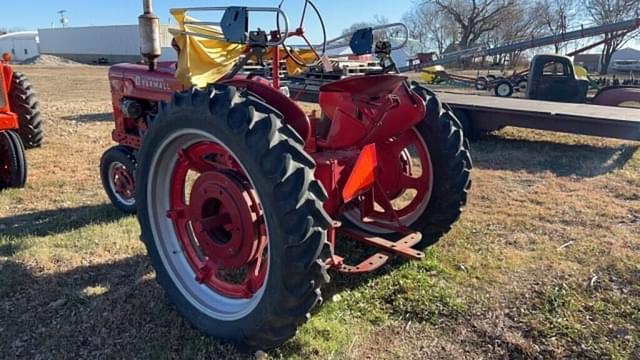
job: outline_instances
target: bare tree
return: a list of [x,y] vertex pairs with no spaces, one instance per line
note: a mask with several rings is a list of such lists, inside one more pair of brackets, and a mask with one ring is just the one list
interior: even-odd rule
[[439,10],[435,4],[429,3],[416,5],[412,10],[403,17],[403,21],[409,28],[411,38],[417,40],[420,45],[420,51],[434,51],[441,55],[450,44],[457,43],[459,30],[456,23],[453,20],[450,15]]
[[[568,28],[571,28],[573,21],[577,16],[577,0],[538,0],[533,11],[537,14],[540,27],[543,28],[545,33],[551,35],[558,35],[566,32]],[[556,42],[554,46],[555,53],[560,53],[562,48],[567,45],[561,42]]]
[[459,27],[459,33],[458,46],[463,49],[471,47],[486,33],[494,31],[500,24],[508,10],[516,6],[516,0],[427,0],[426,3],[433,3],[439,10],[448,14],[451,18]]
[[[586,0],[584,4],[587,13],[596,24],[601,25],[624,20],[638,15],[640,7],[640,0]],[[602,74],[607,74],[611,59],[614,53],[625,45],[632,39],[638,36],[638,33],[621,33],[611,32],[604,35],[605,41],[600,62]]]
[[[539,25],[539,15],[536,10],[536,6],[523,2],[519,2],[505,12],[497,28],[493,31],[486,34],[485,41],[486,46],[491,47],[510,44],[527,39],[539,34],[543,31]],[[511,53],[502,55],[499,59],[494,59],[494,62],[503,63],[507,60],[512,66],[516,66],[519,62],[522,51],[516,51]]]

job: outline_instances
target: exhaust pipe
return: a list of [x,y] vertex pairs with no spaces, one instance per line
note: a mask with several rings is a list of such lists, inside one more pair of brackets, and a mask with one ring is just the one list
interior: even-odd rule
[[141,49],[141,55],[148,60],[149,67],[149,71],[155,71],[157,64],[157,60],[161,55],[160,37],[159,28],[160,26],[159,19],[153,12],[152,0],[143,0],[143,14],[139,18],[139,29]]

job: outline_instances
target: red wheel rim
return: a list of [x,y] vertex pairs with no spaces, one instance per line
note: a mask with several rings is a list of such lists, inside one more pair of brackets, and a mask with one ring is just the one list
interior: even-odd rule
[[[400,136],[380,145],[379,158],[381,170],[379,174],[381,178],[381,189],[374,190],[374,200],[377,205],[368,217],[373,220],[384,222],[395,222],[399,220],[406,226],[411,225],[424,210],[430,199],[433,186],[433,171],[431,159],[427,145],[416,130],[410,130]],[[403,196],[411,189],[411,200],[403,200]],[[411,156],[407,164],[407,152]]]
[[242,170],[233,156],[223,147],[211,140],[195,144],[181,151],[171,176],[170,210],[167,215],[173,220],[177,236],[182,246],[184,254],[195,274],[196,281],[229,298],[251,298],[264,284],[268,267],[267,250],[267,234],[263,211],[246,173]]
[[111,181],[113,185],[114,190],[122,199],[126,201],[130,201],[134,198],[135,192],[135,181],[132,175],[125,165],[118,163],[113,163],[110,171],[110,175]]

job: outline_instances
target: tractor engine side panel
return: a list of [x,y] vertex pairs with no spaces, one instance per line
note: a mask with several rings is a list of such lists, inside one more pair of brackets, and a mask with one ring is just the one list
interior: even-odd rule
[[[153,114],[157,105],[161,101],[169,101],[174,92],[185,90],[184,86],[174,77],[174,66],[170,63],[160,63],[157,71],[150,72],[146,65],[122,64],[111,67],[109,74],[112,96],[112,103],[114,119],[116,125],[112,135],[114,141],[138,150],[141,144],[141,135],[147,129],[147,116]],[[138,101],[145,110],[142,116],[138,118],[128,118],[123,112],[122,105],[125,100]]]

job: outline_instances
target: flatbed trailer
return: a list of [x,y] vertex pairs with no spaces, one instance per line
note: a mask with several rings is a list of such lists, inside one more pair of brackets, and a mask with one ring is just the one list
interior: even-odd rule
[[[453,110],[465,127],[465,134],[471,138],[477,137],[483,133],[498,130],[507,126],[603,137],[627,140],[640,141],[640,109],[620,107],[604,106],[581,103],[568,103],[534,100],[519,98],[505,98],[468,94],[453,93],[434,89],[441,101],[448,104]],[[293,88],[291,95],[298,100],[314,103],[318,102],[319,87],[326,81],[322,79],[312,80],[286,84]]]
[[640,141],[640,109],[582,104],[576,103],[567,103],[511,98],[501,98],[485,96],[438,92],[439,98],[451,107],[465,127],[465,132],[472,136],[485,132],[497,130],[507,126],[595,136],[628,140]]

